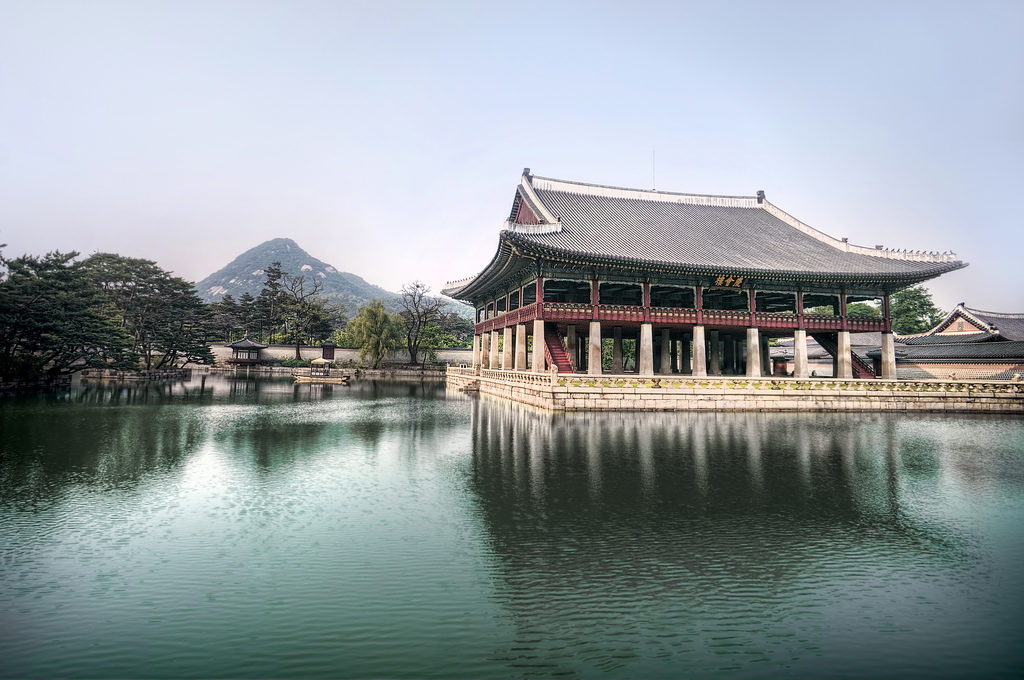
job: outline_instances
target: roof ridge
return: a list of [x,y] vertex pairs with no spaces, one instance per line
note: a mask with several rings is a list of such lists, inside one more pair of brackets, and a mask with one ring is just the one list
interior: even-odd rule
[[529,179],[558,184],[564,184],[593,189],[603,189],[618,192],[629,192],[642,195],[641,197],[650,196],[683,197],[720,199],[738,199],[756,201],[757,196],[729,195],[682,192],[674,192],[652,189],[644,189],[628,187],[622,187],[554,178],[535,175],[529,175]]
[[1024,319],[1024,313],[1012,313],[994,312],[970,308],[965,305],[961,305],[963,309],[975,315],[980,314],[1005,318],[1020,319]]

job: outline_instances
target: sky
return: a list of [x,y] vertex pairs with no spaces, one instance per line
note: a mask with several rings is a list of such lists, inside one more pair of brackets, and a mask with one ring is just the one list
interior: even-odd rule
[[447,282],[477,273],[490,261],[524,166],[539,175],[609,185],[697,193],[752,195],[762,188],[771,202],[821,231],[861,245],[955,252],[971,266],[927,283],[938,305],[947,310],[959,302],[989,311],[1024,312],[1024,224],[1015,194],[1024,188],[1024,2],[581,2],[240,2],[0,1],[0,239],[5,257],[51,251],[110,252],[150,259],[188,280],[199,280],[265,239],[290,236],[313,256],[391,290],[417,279],[438,290]]

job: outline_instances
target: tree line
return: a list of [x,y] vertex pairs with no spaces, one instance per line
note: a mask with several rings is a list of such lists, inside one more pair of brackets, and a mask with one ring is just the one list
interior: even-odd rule
[[85,368],[159,369],[191,363],[204,364],[214,363],[208,342],[208,309],[196,293],[193,284],[162,269],[151,261],[100,252],[80,261],[76,252],[53,252],[41,257],[26,255],[11,259],[0,257],[0,378],[4,381],[33,380],[65,374]]
[[263,287],[257,297],[245,292],[237,301],[227,294],[218,302],[210,304],[214,326],[219,339],[228,342],[246,337],[262,342],[295,345],[295,358],[300,359],[300,346],[317,344],[330,340],[340,347],[359,349],[362,360],[378,368],[385,356],[405,346],[411,364],[419,364],[421,357],[433,360],[437,349],[468,348],[472,346],[473,322],[450,310],[443,300],[429,295],[430,288],[418,281],[403,286],[397,298],[398,312],[392,314],[385,309],[383,301],[375,301],[359,309],[352,320],[347,319],[345,305],[330,301],[322,295],[322,281],[307,281],[303,275],[295,276],[281,270],[280,261],[266,267]]
[[[397,313],[389,313],[381,300],[363,306],[350,321],[343,306],[322,295],[322,282],[284,272],[277,261],[266,267],[264,287],[256,297],[246,293],[236,301],[228,294],[218,302],[204,305],[193,284],[157,266],[153,261],[101,252],[80,260],[77,252],[53,252],[43,256],[0,257],[0,377],[1,381],[32,380],[66,374],[85,368],[158,369],[194,364],[213,364],[210,341],[232,341],[244,337],[295,345],[297,359],[301,346],[331,340],[341,347],[358,349],[362,360],[377,368],[390,353],[405,348],[413,365],[433,357],[438,348],[471,348],[474,331],[473,322],[448,309],[443,300],[429,295],[430,289],[418,281],[403,286],[397,298]],[[936,325],[945,314],[934,306],[928,289],[918,286],[894,293],[891,304],[894,330],[900,334],[920,333]],[[873,308],[857,312],[878,314]]]

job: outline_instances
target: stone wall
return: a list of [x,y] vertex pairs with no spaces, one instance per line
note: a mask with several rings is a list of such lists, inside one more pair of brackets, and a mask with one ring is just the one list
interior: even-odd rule
[[[437,363],[462,364],[470,364],[472,360],[472,349],[454,349],[452,350],[437,350]],[[295,358],[295,345],[272,345],[260,351],[261,357],[266,360],[286,360]],[[360,362],[359,353],[357,349],[336,348],[334,361],[338,363],[349,362],[358,365]],[[217,364],[226,364],[233,354],[231,348],[223,344],[213,344],[211,347]],[[322,348],[304,346],[299,349],[302,360],[311,360],[322,356]],[[404,350],[399,350],[388,355],[385,363],[408,363],[408,352]]]
[[482,371],[479,377],[470,371],[449,369],[448,384],[451,389],[476,389],[483,394],[557,411],[624,410],[728,410],[751,411],[775,410],[854,411],[910,411],[1024,413],[1024,384],[1005,382],[920,381],[824,380],[719,378],[692,379],[682,376],[638,378],[634,376],[610,376],[589,378],[581,375],[563,376],[544,374],[524,374],[522,381],[506,372]]

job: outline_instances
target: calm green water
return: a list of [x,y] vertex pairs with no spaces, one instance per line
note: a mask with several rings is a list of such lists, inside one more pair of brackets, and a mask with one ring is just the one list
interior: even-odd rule
[[365,383],[335,388],[209,378],[184,385],[78,389],[68,396],[0,401],[0,676],[198,676],[463,677],[1009,677],[1024,674],[1024,426],[1021,418],[799,414],[593,414],[571,417],[537,414],[512,405],[447,394],[440,385]]

